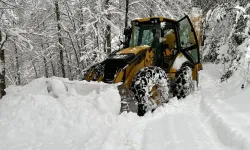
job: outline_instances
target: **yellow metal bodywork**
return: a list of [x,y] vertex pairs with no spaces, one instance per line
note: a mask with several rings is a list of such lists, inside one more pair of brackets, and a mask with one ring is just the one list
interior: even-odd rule
[[[123,82],[123,78],[124,80],[125,78],[124,83],[128,89],[129,88],[134,77],[137,72],[143,68],[148,66],[152,66],[153,65],[154,53],[154,49],[151,49],[150,51],[150,47],[144,46],[140,46],[136,47],[131,47],[123,50],[118,53],[123,54],[127,53],[125,54],[132,53],[137,54],[141,51],[146,51],[145,53],[145,57],[144,57],[139,61],[137,61],[122,68],[117,72],[113,81],[113,83],[116,83]],[[193,80],[198,80],[198,71],[201,70],[201,66],[202,65],[198,64],[193,68],[192,77],[193,75]],[[175,75],[177,71],[173,66],[171,66],[170,71],[167,73],[169,78],[171,79],[175,79]],[[91,71],[87,74],[86,79],[88,81],[92,80],[94,76],[94,72],[92,71]],[[97,81],[100,82],[103,80],[103,76],[101,75],[98,79]],[[181,52],[180,54],[179,52],[178,57],[184,57]],[[169,49],[166,49],[166,51],[169,51]]]
[[91,81],[93,79],[94,75],[94,71],[91,69],[87,74],[85,78],[86,81]]
[[125,72],[124,73],[125,70],[124,69],[120,69],[116,75],[114,80],[113,83],[117,83],[122,81],[123,77]]
[[98,79],[97,81],[100,82],[103,80],[104,76],[102,74]]
[[159,19],[161,22],[165,20],[169,20],[175,22],[176,22],[176,20],[168,18],[162,17],[149,17],[147,18],[141,18],[135,19],[131,22],[135,21],[142,22],[150,21],[152,19]]
[[119,54],[130,54],[131,53],[136,55],[143,50],[147,48],[149,48],[149,46],[139,46],[135,47],[130,47],[122,50],[116,53]]
[[136,54],[142,51],[146,51],[145,53],[145,57],[142,57],[142,59],[126,66],[122,69],[120,69],[117,73],[114,81],[112,82],[115,83],[122,82],[123,79],[125,79],[124,84],[129,88],[134,77],[137,72],[143,68],[148,66],[152,66],[153,64],[154,53],[154,49],[151,49],[151,51],[149,46],[138,46],[136,47],[131,47],[123,50],[118,53],[121,54],[125,54],[132,53]]
[[[146,53],[144,58],[141,61],[132,63],[133,64],[128,65],[122,69],[121,69],[118,71],[114,80],[113,83],[117,83],[122,82],[123,79],[125,79],[124,84],[125,84],[127,88],[129,88],[134,77],[136,73],[140,70],[145,67],[152,66],[153,64],[154,53],[154,49],[150,50],[149,46],[148,48],[145,47],[146,49]],[[198,80],[198,71],[201,70],[201,64],[196,64],[193,69],[192,76],[193,80]],[[169,72],[167,73],[169,78],[174,80],[175,79],[175,75],[177,71],[174,67],[173,69],[173,65],[172,65]],[[182,57],[184,57],[182,54],[182,53],[177,54]],[[141,49],[141,50],[145,50],[145,49]]]

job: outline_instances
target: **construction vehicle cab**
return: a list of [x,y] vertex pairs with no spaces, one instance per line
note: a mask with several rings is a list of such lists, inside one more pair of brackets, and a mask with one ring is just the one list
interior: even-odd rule
[[140,115],[144,115],[147,111],[153,110],[162,103],[167,101],[172,96],[176,96],[179,98],[184,98],[190,93],[193,86],[193,81],[198,81],[198,72],[201,68],[200,62],[199,45],[199,40],[196,35],[196,33],[191,21],[188,16],[186,16],[178,21],[161,17],[155,17],[131,20],[132,27],[124,30],[125,39],[124,48],[110,54],[109,57],[102,62],[91,67],[85,73],[84,80],[91,81],[101,81],[107,83],[123,83],[118,87],[121,97],[121,111],[131,111],[136,112]]
[[[158,57],[163,56],[174,57],[177,53],[177,51],[182,52],[190,62],[194,65],[200,63],[199,52],[199,42],[194,29],[190,20],[188,16],[185,17],[178,21],[173,20],[162,17],[154,17],[150,18],[136,19],[132,21],[132,27],[125,29],[124,33],[126,37],[125,40],[125,48],[130,47],[143,46],[147,45],[156,50],[158,55],[156,61],[159,61]],[[170,66],[165,66],[167,61],[171,64],[169,59],[166,59],[165,64],[163,61],[156,64],[161,67],[165,67],[169,69]]]

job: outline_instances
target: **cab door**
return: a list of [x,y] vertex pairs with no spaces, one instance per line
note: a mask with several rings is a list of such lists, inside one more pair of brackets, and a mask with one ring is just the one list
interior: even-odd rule
[[196,34],[193,26],[191,22],[189,17],[187,16],[185,16],[185,17],[181,19],[177,22],[177,26],[179,37],[179,48],[180,52],[182,52],[193,65],[200,63],[199,45],[198,42]]

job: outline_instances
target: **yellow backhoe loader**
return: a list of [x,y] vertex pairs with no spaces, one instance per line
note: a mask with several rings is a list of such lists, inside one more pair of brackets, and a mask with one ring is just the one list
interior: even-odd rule
[[122,83],[118,88],[121,99],[121,112],[126,111],[136,112],[140,116],[144,115],[147,111],[152,111],[161,104],[168,102],[169,98],[175,96],[179,99],[184,98],[194,89],[194,86],[198,85],[198,71],[202,69],[200,61],[200,53],[199,48],[200,38],[200,33],[194,30],[198,30],[193,27],[194,22],[196,26],[201,27],[201,17],[191,19],[187,16],[186,16],[178,21],[162,17],[152,17],[132,20],[131,23],[132,27],[125,29],[124,32],[125,37],[124,48],[113,52],[103,62],[93,65],[88,70],[83,71],[82,80],[103,82],[111,84],[118,83]]

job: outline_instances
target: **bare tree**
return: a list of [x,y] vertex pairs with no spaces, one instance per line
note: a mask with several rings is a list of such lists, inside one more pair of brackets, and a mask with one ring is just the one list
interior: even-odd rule
[[129,0],[126,0],[125,5],[125,28],[127,28],[128,24],[128,12],[129,4]]
[[14,41],[14,45],[15,53],[15,58],[16,72],[15,81],[16,79],[16,84],[19,85],[21,84],[21,77],[20,73],[21,74],[20,70],[19,57],[18,50],[15,39]]
[[5,58],[3,46],[6,40],[7,40],[7,35],[5,39],[3,39],[1,29],[0,31],[0,98],[1,98],[6,94],[4,89],[6,88],[5,79]]
[[46,77],[55,76],[69,77],[71,79],[75,79],[79,74],[81,69],[85,68],[104,59],[110,52],[117,49],[118,45],[123,29],[127,27],[131,18],[141,18],[156,15],[169,17],[173,18],[184,12],[189,4],[180,0],[173,1],[157,0],[118,0],[114,1],[108,0],[75,0],[74,2],[66,0],[40,1],[42,0],[9,0],[6,4],[0,0],[0,8],[0,29],[2,32],[1,38],[3,42],[4,35],[8,34],[8,39],[0,50],[4,49],[6,73],[5,77],[7,85],[12,84],[25,84],[34,79],[44,76]]
[[62,73],[62,75],[65,79],[66,75],[64,65],[64,61],[63,48],[63,44],[61,35],[61,31],[60,18],[60,11],[58,3],[58,1],[55,1],[55,11],[57,24],[58,34],[58,40],[60,57],[60,61]]
[[108,9],[109,9],[110,5],[110,0],[106,0],[105,3],[105,5],[107,13],[106,17],[107,17],[108,22],[106,28],[106,34],[105,32],[106,36],[106,40],[107,48],[107,52],[108,54],[111,53],[111,28],[110,24],[111,20],[111,15]]

